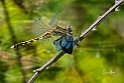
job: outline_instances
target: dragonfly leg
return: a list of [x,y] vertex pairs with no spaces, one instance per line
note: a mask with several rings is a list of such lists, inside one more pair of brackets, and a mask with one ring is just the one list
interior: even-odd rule
[[75,43],[72,43],[78,47],[79,47],[78,39],[77,39],[73,41]]

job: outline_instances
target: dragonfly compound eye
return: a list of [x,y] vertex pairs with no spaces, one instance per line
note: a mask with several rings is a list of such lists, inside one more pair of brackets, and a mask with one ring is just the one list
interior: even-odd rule
[[72,32],[72,27],[69,25],[67,28],[68,31],[71,32]]

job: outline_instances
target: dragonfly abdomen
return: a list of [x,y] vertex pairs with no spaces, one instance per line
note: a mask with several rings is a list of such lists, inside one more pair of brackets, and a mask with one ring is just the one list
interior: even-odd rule
[[41,36],[44,38],[50,38],[52,34],[51,32],[53,31],[49,32],[47,32]]
[[15,44],[12,46],[10,47],[13,48],[18,48],[20,46],[26,45],[39,40],[43,38],[42,36],[35,38],[30,40],[19,43]]
[[12,46],[10,47],[13,48],[18,48],[20,46],[26,45],[31,43],[42,39],[49,38],[51,37],[51,32],[46,32],[45,34],[39,37],[26,41],[19,43],[15,44]]

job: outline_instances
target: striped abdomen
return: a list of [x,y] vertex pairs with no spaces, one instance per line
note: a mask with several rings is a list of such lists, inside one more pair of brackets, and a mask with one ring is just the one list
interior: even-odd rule
[[51,37],[51,33],[50,32],[46,32],[45,34],[39,37],[26,41],[19,43],[15,44],[12,46],[10,47],[13,48],[18,48],[20,46],[26,45],[36,41],[39,40],[47,38],[50,38]]

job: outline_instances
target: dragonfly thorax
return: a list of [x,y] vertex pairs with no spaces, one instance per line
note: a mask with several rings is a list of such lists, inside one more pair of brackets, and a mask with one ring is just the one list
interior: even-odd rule
[[54,29],[52,30],[52,34],[56,36],[63,35],[63,34],[72,35],[72,27],[69,25],[64,26],[60,26],[56,25]]

